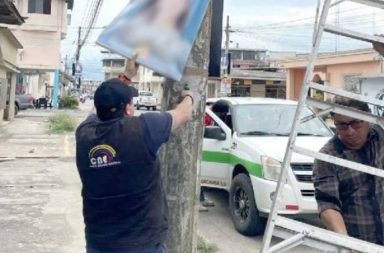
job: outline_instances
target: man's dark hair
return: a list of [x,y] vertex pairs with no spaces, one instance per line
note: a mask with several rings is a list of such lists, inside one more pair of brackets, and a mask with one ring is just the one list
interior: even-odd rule
[[214,113],[219,114],[224,114],[228,113],[229,109],[228,103],[226,101],[222,100],[219,100],[213,104],[211,109]]
[[124,111],[126,104],[123,105],[110,107],[100,106],[96,108],[97,114],[100,120],[105,121],[112,120],[110,119],[120,118],[124,117]]
[[[335,96],[333,100],[333,103],[347,107],[353,108],[358,110],[367,112],[371,112],[371,111],[367,103],[360,101],[344,97],[340,96]],[[330,112],[331,116],[334,116],[335,113],[334,112]]]

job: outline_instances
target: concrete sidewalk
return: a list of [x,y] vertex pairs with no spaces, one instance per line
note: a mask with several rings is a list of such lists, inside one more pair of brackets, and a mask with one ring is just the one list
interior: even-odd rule
[[[44,110],[30,110],[21,112],[14,120],[0,127],[1,136],[0,155],[0,223],[0,253],[40,253],[44,252],[71,253],[85,252],[82,213],[82,206],[80,192],[81,187],[74,160],[74,140],[73,133],[66,135],[53,135],[48,133],[48,117],[56,111]],[[83,113],[79,112],[79,117],[84,117]]]

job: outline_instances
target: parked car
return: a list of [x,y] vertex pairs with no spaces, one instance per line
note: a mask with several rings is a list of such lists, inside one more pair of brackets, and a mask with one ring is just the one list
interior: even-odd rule
[[[34,98],[29,94],[24,94],[20,95],[15,95],[15,105],[14,103],[15,111],[15,116],[21,110],[25,110],[29,108],[34,108]],[[6,101],[7,105],[9,104],[9,101]]]
[[[206,114],[212,118],[213,122],[211,126],[205,126],[201,170],[201,186],[224,189],[229,192],[229,208],[235,228],[244,235],[251,235],[262,234],[265,228],[266,218],[270,210],[285,153],[290,131],[292,125],[297,103],[293,101],[263,98],[248,98],[232,97],[218,100],[214,99],[209,100],[215,102],[210,109],[206,107]],[[288,178],[283,191],[283,199],[280,214],[300,214],[317,212],[317,206],[314,196],[314,189],[312,181],[312,172],[313,158],[294,153],[288,174]],[[333,133],[320,118],[315,117],[300,126],[296,142],[298,146],[317,151],[332,137]],[[312,111],[308,108],[304,108],[304,116],[313,115]]]
[[138,93],[138,97],[134,97],[133,100],[133,104],[137,107],[135,108],[140,109],[141,107],[145,107],[148,111],[149,109],[156,110],[157,108],[157,99],[153,96],[152,92],[148,91],[139,91]]

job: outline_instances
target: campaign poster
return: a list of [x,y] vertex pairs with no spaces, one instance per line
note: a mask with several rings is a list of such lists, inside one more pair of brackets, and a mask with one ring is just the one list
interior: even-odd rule
[[130,58],[137,54],[137,62],[145,66],[162,75],[177,81],[181,79],[185,66],[193,44],[210,0],[136,0],[130,2],[114,20],[102,32],[97,40],[97,44],[125,57]]

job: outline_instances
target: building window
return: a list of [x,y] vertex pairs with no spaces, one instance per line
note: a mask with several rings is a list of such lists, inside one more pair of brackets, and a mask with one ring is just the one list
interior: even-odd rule
[[244,51],[243,54],[243,60],[255,60],[255,52],[251,51]]
[[121,68],[125,66],[125,61],[123,60],[112,60],[112,67],[119,68]]
[[241,60],[242,58],[242,56],[241,51],[230,51],[232,61],[233,60]]
[[286,97],[286,87],[276,86],[266,86],[266,92],[265,97],[270,98],[276,98],[285,99]]
[[111,67],[111,61],[109,60],[103,60],[103,67]]
[[28,13],[49,14],[47,15],[51,14],[51,0],[28,0]]

